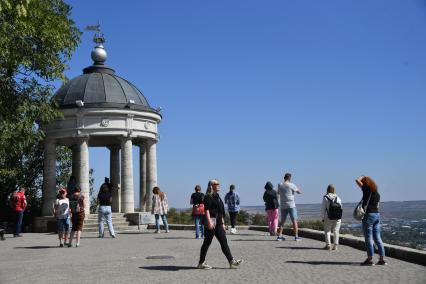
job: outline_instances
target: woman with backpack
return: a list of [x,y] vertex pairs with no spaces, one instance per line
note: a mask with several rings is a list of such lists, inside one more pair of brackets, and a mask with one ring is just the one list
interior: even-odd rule
[[[326,193],[323,198],[321,212],[322,216],[322,220],[324,224],[325,239],[326,245],[324,248],[326,250],[336,250],[339,243],[339,232],[341,224],[342,212],[342,204],[341,199],[337,196],[335,188],[331,183],[327,188]],[[333,231],[333,246],[331,246],[330,236]]]
[[370,177],[365,176],[361,176],[356,179],[357,184],[361,189],[363,194],[362,201],[362,207],[365,208],[365,214],[362,220],[362,224],[366,247],[367,253],[367,259],[360,265],[369,266],[375,265],[374,264],[372,260],[374,255],[374,242],[378,249],[379,256],[379,260],[376,265],[385,265],[387,264],[384,259],[385,253],[384,246],[381,237],[380,233],[381,229],[380,222],[381,224],[379,209],[380,195],[378,192],[378,188],[376,184]]
[[279,204],[277,192],[273,189],[273,185],[272,183],[268,181],[265,186],[265,193],[264,191],[263,199],[265,203],[265,209],[267,213],[267,222],[269,227],[269,231],[271,236],[276,236],[277,232],[278,224],[279,213],[278,212]]
[[169,231],[167,219],[168,207],[168,203],[167,198],[165,193],[161,191],[159,187],[153,187],[152,208],[151,213],[155,215],[155,221],[156,229],[155,233],[160,233],[160,225],[159,220],[160,216],[161,216],[165,230],[166,233],[170,232]]
[[72,225],[72,230],[70,236],[68,247],[72,247],[72,240],[74,236],[74,233],[76,233],[76,249],[80,244],[80,239],[83,227],[83,223],[85,218],[85,200],[84,195],[81,194],[81,190],[80,186],[76,186],[74,194],[70,198],[70,206],[72,214],[72,219],[71,217]]
[[195,186],[195,191],[191,196],[190,200],[190,204],[193,205],[192,215],[193,215],[195,223],[195,235],[196,239],[203,238],[204,238],[204,227],[202,224],[202,220],[205,213],[204,208],[203,200],[205,195],[201,192],[201,188],[200,184]]

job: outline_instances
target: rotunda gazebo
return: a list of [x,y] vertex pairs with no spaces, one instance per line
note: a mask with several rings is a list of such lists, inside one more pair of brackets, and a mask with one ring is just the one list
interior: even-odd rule
[[[158,110],[152,108],[141,91],[130,82],[116,75],[113,69],[105,65],[107,55],[103,45],[104,41],[102,36],[95,35],[96,46],[91,54],[94,64],[83,70],[83,74],[69,81],[58,90],[55,98],[64,117],[54,121],[45,127],[44,165],[42,198],[43,202],[42,211],[42,216],[51,216],[53,212],[52,206],[56,195],[56,146],[66,146],[72,148],[72,173],[76,178],[87,200],[90,200],[89,193],[89,147],[107,147],[110,151],[110,183],[114,186],[112,212],[133,213],[135,208],[134,199],[133,168],[132,161],[132,145],[140,146],[140,211],[149,210],[151,201],[150,193],[152,188],[157,185],[157,171],[156,146],[159,136],[157,127],[162,118]],[[89,214],[90,203],[86,202],[85,214]]]

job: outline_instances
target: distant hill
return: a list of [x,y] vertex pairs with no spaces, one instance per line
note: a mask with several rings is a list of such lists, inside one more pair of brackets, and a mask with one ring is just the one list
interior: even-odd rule
[[[382,220],[398,219],[401,220],[419,220],[426,219],[426,200],[419,201],[400,201],[380,202],[380,211]],[[320,219],[320,215],[321,203],[316,204],[297,204],[297,207],[299,218],[303,220],[313,220]],[[343,203],[343,219],[347,222],[355,221],[352,216],[352,213],[357,203]],[[261,214],[265,213],[264,206],[242,206],[242,210],[244,210],[251,214],[261,213]]]

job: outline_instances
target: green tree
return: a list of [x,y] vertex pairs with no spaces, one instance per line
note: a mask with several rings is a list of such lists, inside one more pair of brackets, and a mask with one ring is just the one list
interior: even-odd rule
[[81,33],[70,18],[71,7],[60,0],[0,0],[0,152],[0,208],[5,208],[6,198],[18,185],[28,187],[27,193],[29,201],[28,211],[35,215],[40,205],[43,159],[43,141],[44,137],[43,126],[61,115],[52,99],[55,81],[65,80],[64,71],[67,67],[68,62],[79,41]]

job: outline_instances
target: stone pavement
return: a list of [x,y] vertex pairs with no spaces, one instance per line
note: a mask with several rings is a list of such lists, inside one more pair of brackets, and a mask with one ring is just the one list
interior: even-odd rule
[[[275,238],[267,236],[263,232],[251,231],[241,231],[236,235],[228,235],[228,241],[234,257],[245,259],[242,267],[237,270],[228,270],[228,264],[220,249],[218,242],[214,240],[207,256],[207,262],[215,268],[211,270],[196,270],[202,240],[194,239],[194,234],[189,231],[172,231],[168,233],[155,234],[151,231],[142,233],[119,234],[117,239],[108,238],[98,239],[96,234],[84,234],[79,248],[59,248],[56,234],[26,234],[21,238],[12,238],[8,235],[6,241],[0,241],[0,283],[141,283],[295,283],[417,283],[426,283],[426,267],[387,257],[388,266],[362,267],[358,264],[366,258],[365,252],[346,246],[340,246],[338,251],[325,251],[320,249],[325,245],[319,241],[307,239],[295,243],[290,236],[287,241],[276,242]],[[155,259],[159,256],[170,256],[174,258]]]

